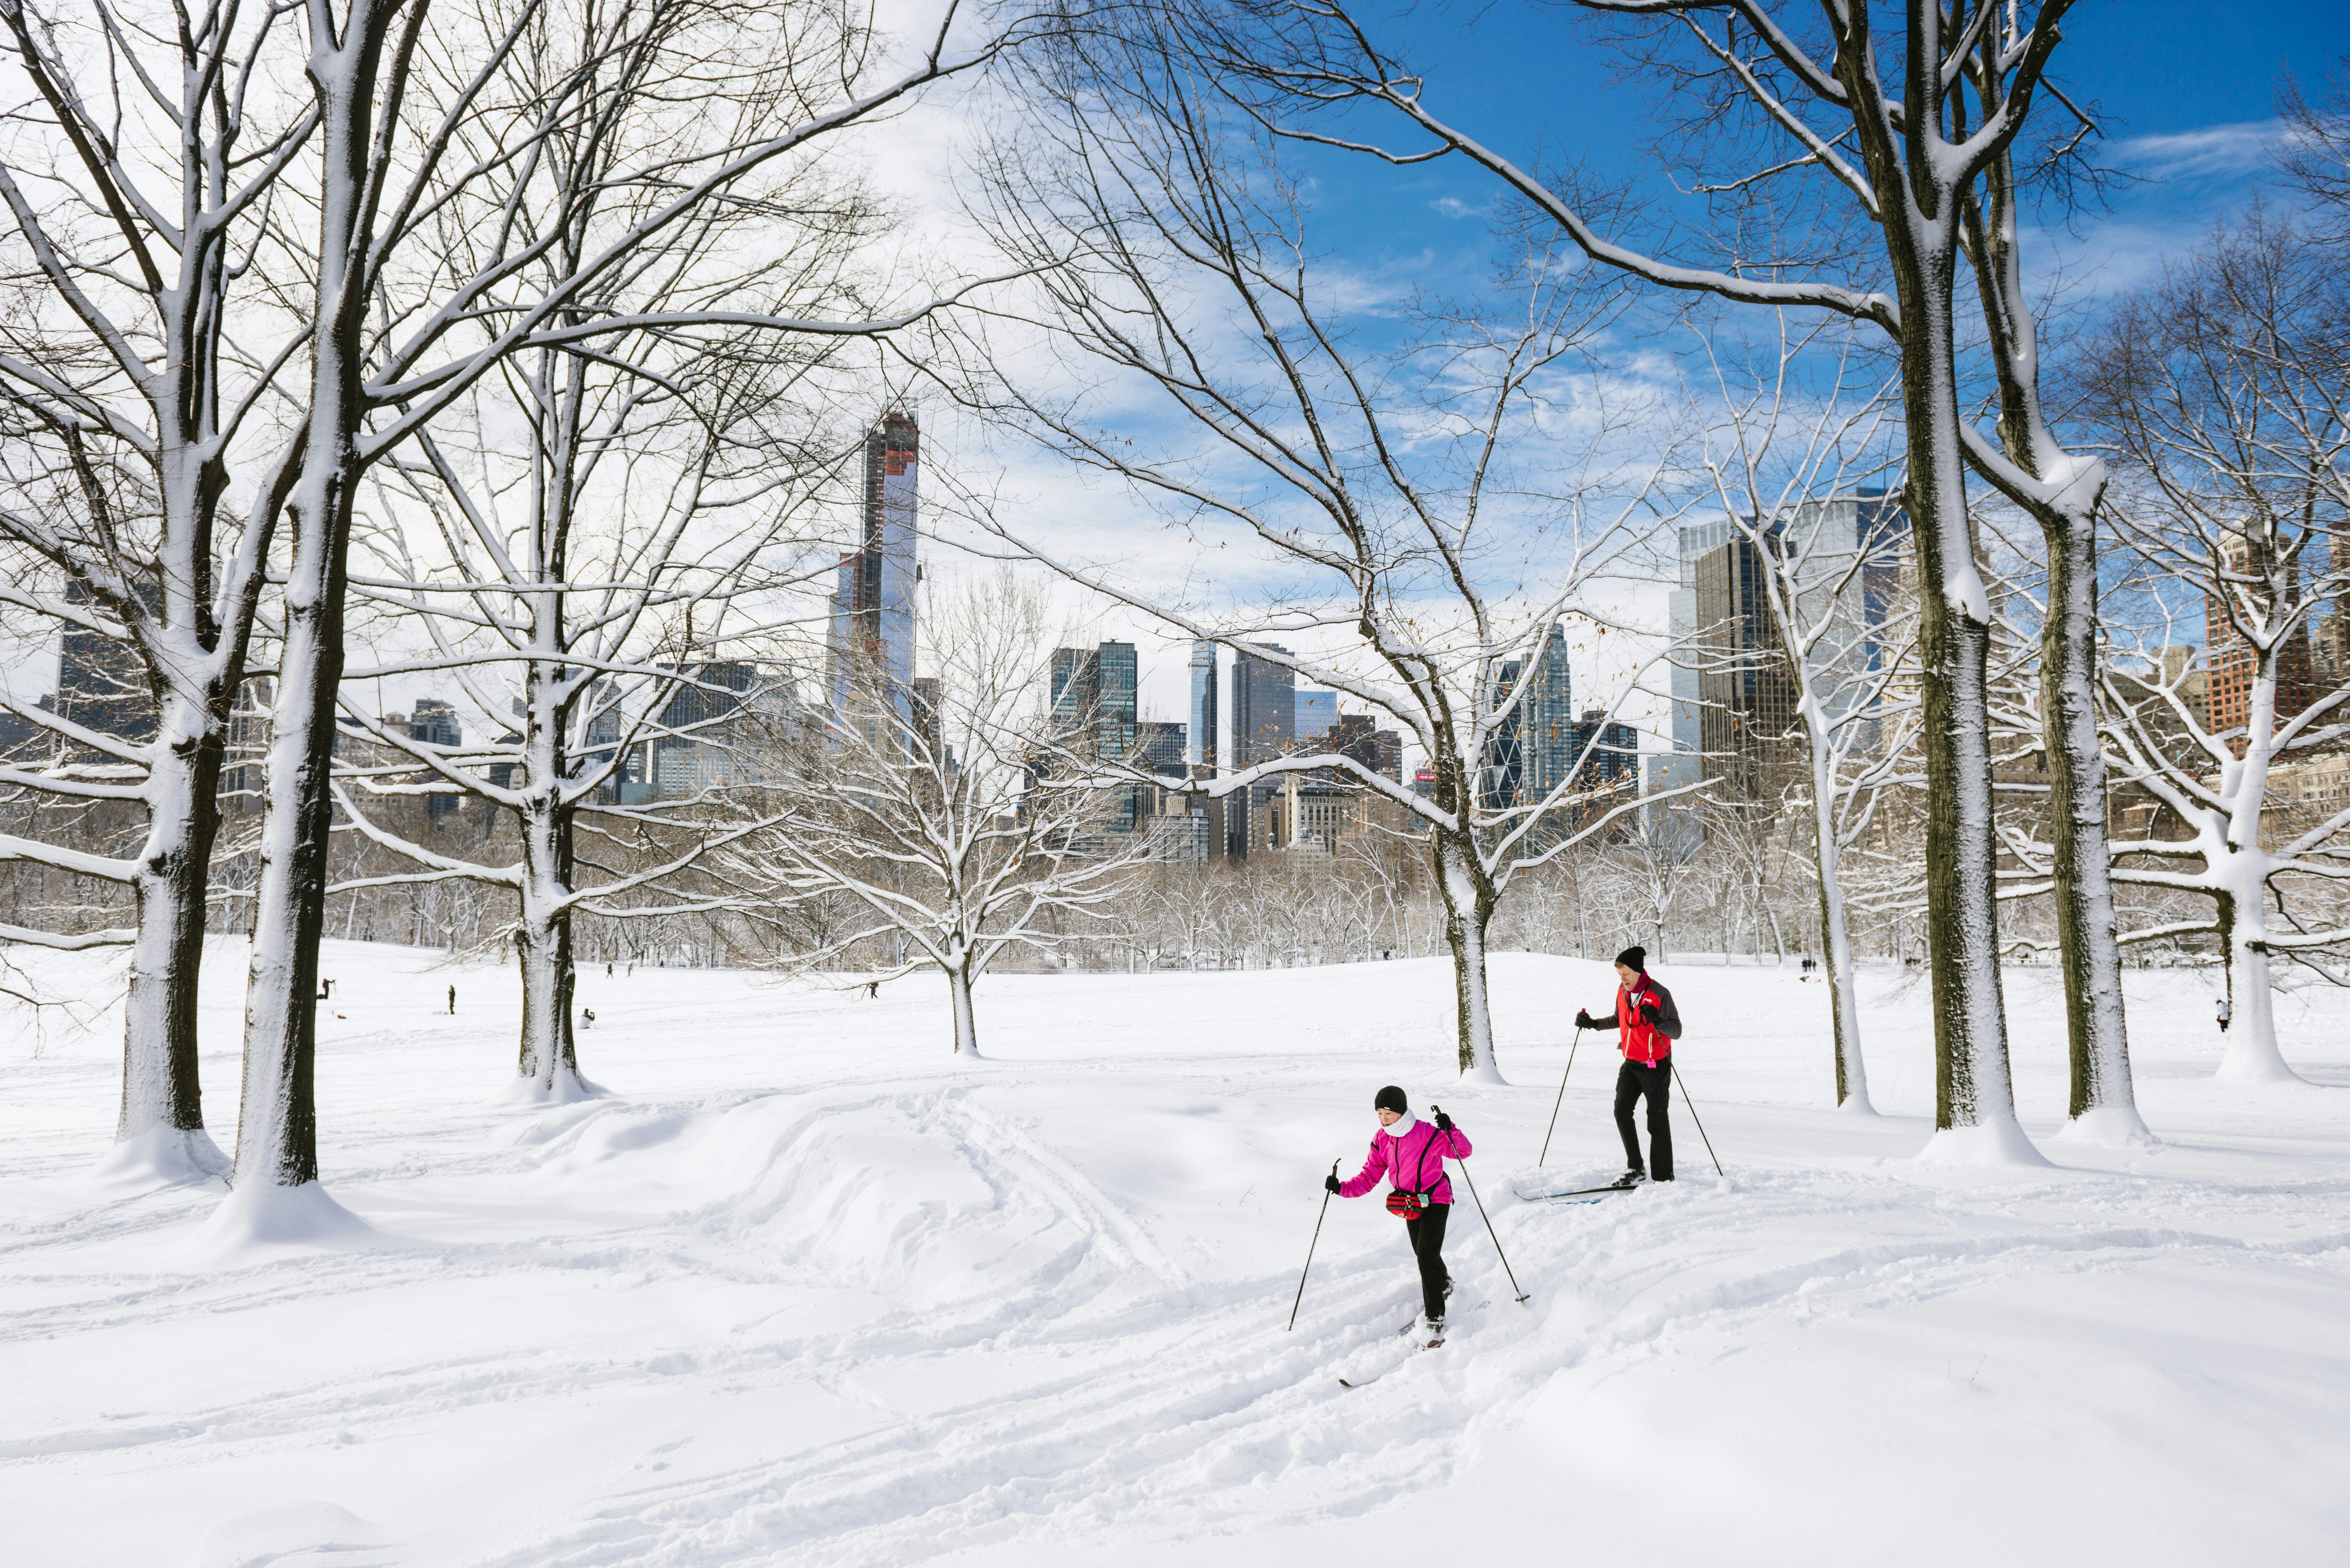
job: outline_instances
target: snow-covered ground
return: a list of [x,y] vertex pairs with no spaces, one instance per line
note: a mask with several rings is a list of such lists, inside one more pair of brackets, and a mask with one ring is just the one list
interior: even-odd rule
[[[510,976],[407,950],[329,943],[319,1071],[322,1158],[331,1192],[380,1232],[362,1247],[207,1253],[198,1234],[219,1190],[106,1191],[86,1177],[109,1136],[117,1091],[111,1016],[20,1032],[0,1046],[0,1559],[15,1568],[671,1564],[1265,1565],[1372,1563],[2342,1564],[2350,1552],[2350,997],[2281,998],[2287,1056],[2320,1088],[2219,1089],[2208,977],[2134,974],[2131,1017],[2141,1105],[2163,1147],[2125,1152],[2063,1145],[2062,1012],[2053,976],[2012,981],[2021,1110],[2051,1169],[1921,1168],[1934,1077],[1922,990],[1884,971],[1863,988],[1878,1118],[1827,1110],[1826,997],[1790,971],[1663,963],[1689,1028],[1679,1057],[1728,1179],[1676,1106],[1682,1181],[1580,1205],[1523,1204],[1510,1191],[1541,1147],[1576,1004],[1608,999],[1603,965],[1511,954],[1494,963],[1504,1090],[1451,1085],[1449,971],[1436,961],[1245,974],[995,978],[982,990],[983,1064],[951,1060],[943,985],[915,979],[866,997],[707,971],[583,976],[583,1066],[610,1097],[547,1110],[505,1101],[519,998]],[[1360,1163],[1375,1088],[1391,1080],[1446,1106],[1478,1145],[1470,1168],[1529,1303],[1516,1305],[1473,1207],[1458,1211],[1448,1251],[1461,1283],[1451,1345],[1416,1355],[1397,1334],[1417,1299],[1399,1225],[1374,1199],[1332,1203],[1295,1333],[1284,1330],[1330,1162]],[[1549,1165],[1602,1180],[1621,1164],[1606,1104],[1613,1055],[1586,1038]],[[204,1083],[223,1146],[233,1123],[241,954],[224,946],[210,968]],[[94,960],[24,960],[45,981],[101,1002],[110,971]]]

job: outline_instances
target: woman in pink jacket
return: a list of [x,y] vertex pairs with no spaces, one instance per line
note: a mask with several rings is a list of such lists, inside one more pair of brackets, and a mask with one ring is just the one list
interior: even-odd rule
[[1446,1157],[1464,1158],[1472,1153],[1471,1143],[1440,1110],[1432,1127],[1413,1117],[1402,1089],[1392,1085],[1379,1090],[1374,1101],[1380,1129],[1372,1136],[1367,1162],[1357,1176],[1342,1183],[1334,1174],[1326,1179],[1326,1190],[1349,1199],[1369,1193],[1383,1172],[1390,1180],[1389,1210],[1404,1215],[1408,1238],[1419,1270],[1430,1349],[1442,1343],[1445,1332],[1445,1301],[1452,1290],[1449,1273],[1440,1254],[1453,1194],[1443,1168]]

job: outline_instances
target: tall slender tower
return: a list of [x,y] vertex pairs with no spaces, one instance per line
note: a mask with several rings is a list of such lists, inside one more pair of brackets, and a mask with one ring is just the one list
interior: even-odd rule
[[835,709],[845,711],[860,675],[877,681],[899,708],[901,720],[910,720],[910,694],[914,667],[914,594],[917,582],[919,430],[912,414],[892,410],[868,432],[864,453],[865,480],[859,548],[841,556],[832,608],[829,686]]
[[1521,805],[1538,802],[1565,782],[1574,762],[1574,746],[1570,732],[1575,722],[1566,638],[1563,624],[1554,622],[1535,659],[1521,705],[1518,722],[1522,771],[1519,797]]
[[1189,738],[1186,761],[1192,767],[1205,768],[1211,775],[1217,767],[1218,683],[1217,646],[1213,641],[1197,640],[1193,643],[1190,663],[1191,682],[1189,723]]

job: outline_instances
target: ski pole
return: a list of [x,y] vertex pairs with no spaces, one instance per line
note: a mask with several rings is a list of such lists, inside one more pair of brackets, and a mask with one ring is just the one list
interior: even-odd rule
[[[1305,1269],[1301,1273],[1301,1279],[1288,1329],[1294,1331],[1295,1318],[1302,1303],[1302,1296],[1314,1251],[1318,1245],[1318,1236],[1326,1210],[1330,1195],[1326,1188],[1321,1211],[1318,1217]],[[1335,1178],[1339,1161],[1334,1160],[1330,1174]]]
[[1582,1027],[1578,1025],[1571,1048],[1569,1060],[1562,1075],[1561,1087],[1554,1107],[1554,1114],[1538,1162],[1538,1167],[1546,1163],[1547,1147],[1555,1130],[1556,1118],[1563,1102],[1564,1092],[1575,1054],[1578,1049]]
[[[1486,1225],[1513,1290],[1518,1293],[1513,1299],[1521,1303],[1527,1302],[1531,1293],[1523,1292],[1515,1280],[1497,1235],[1491,1224],[1490,1217],[1483,1209],[1482,1200],[1468,1169],[1466,1158],[1462,1156],[1460,1159],[1464,1179],[1469,1184],[1474,1200]],[[1431,1113],[1441,1115],[1441,1107],[1431,1103]]]
[[1695,1110],[1693,1103],[1688,1094],[1685,1082],[1678,1072],[1677,1063],[1670,1063],[1675,1082],[1680,1086],[1686,1105],[1713,1162],[1716,1166],[1718,1177],[1723,1177],[1724,1173],[1711,1146],[1710,1140]]

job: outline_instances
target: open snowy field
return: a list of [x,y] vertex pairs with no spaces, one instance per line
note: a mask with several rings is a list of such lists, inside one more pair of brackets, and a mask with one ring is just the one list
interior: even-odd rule
[[[196,1236],[219,1190],[108,1191],[86,1176],[110,1136],[119,1071],[112,1015],[15,1034],[0,1054],[0,1560],[14,1568],[483,1565],[1527,1563],[2342,1564],[2350,1553],[2350,998],[2323,991],[2280,999],[2280,1033],[2313,1088],[2217,1089],[2208,978],[2132,976],[2138,1096],[2159,1150],[2088,1150],[2049,1140],[2063,1111],[2062,1014],[2052,974],[2012,982],[2021,1108],[2048,1169],[1920,1168],[1934,1081],[1923,994],[1889,971],[1863,982],[1877,1118],[1827,1110],[1826,996],[1790,971],[1661,963],[1689,1027],[1679,1057],[1728,1179],[1676,1106],[1680,1182],[1571,1206],[1517,1202],[1509,1180],[1535,1164],[1577,1004],[1608,1001],[1604,965],[1511,954],[1494,964],[1504,1090],[1451,1085],[1449,969],[1437,961],[1225,975],[998,977],[981,991],[983,1064],[952,1062],[942,984],[901,981],[875,1000],[730,972],[584,973],[582,1066],[610,1097],[544,1111],[503,1102],[519,1002],[511,976],[408,950],[328,943],[318,1082],[328,1187],[380,1233],[349,1249],[205,1253]],[[1357,1168],[1388,1080],[1448,1107],[1478,1147],[1470,1168],[1529,1303],[1513,1304],[1491,1239],[1464,1203],[1447,1248],[1461,1283],[1451,1344],[1419,1355],[1397,1336],[1417,1297],[1400,1227],[1374,1199],[1332,1203],[1295,1332],[1284,1328],[1331,1160]],[[1606,1103],[1614,1055],[1585,1040],[1549,1165],[1600,1181],[1621,1167]],[[234,1120],[241,951],[224,946],[208,971],[206,1102],[224,1147]],[[27,958],[47,983],[103,1001],[103,962]]]

